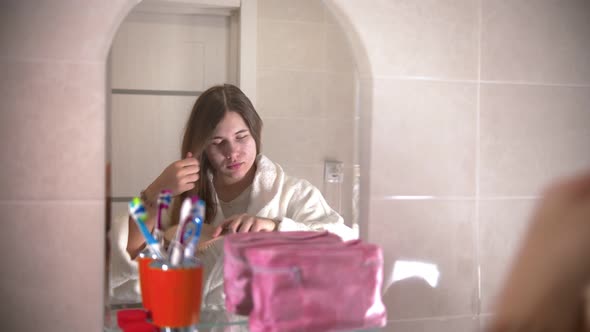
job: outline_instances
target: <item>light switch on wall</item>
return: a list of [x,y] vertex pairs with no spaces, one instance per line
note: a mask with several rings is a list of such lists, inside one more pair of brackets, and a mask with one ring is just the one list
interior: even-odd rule
[[343,162],[337,161],[325,161],[324,182],[329,183],[342,183],[344,175],[344,169]]
[[324,170],[324,188],[323,193],[328,204],[337,212],[341,214],[342,212],[341,208],[342,200],[342,190],[344,175],[344,167],[343,162],[337,161],[326,160]]

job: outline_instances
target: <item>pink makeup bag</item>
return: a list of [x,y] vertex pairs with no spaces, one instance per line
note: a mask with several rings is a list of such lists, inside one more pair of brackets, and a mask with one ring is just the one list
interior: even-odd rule
[[266,332],[277,331],[283,332],[296,331],[338,331],[381,327],[386,325],[386,311],[381,298],[381,292],[383,273],[383,260],[381,247],[358,240],[328,244],[273,246],[245,249],[245,255],[252,272],[251,288],[253,305],[249,321],[249,330]]
[[226,309],[230,312],[242,315],[248,315],[252,309],[251,286],[251,281],[252,273],[244,255],[245,250],[251,248],[262,248],[271,247],[275,248],[287,245],[292,245],[301,248],[314,244],[342,243],[341,238],[334,234],[327,232],[294,231],[292,232],[268,232],[246,233],[238,233],[225,236],[224,247],[224,288]]

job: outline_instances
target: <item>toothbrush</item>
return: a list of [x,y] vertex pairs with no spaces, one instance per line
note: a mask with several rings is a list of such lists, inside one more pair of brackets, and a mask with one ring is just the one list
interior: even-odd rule
[[146,210],[140,198],[135,196],[129,203],[129,213],[133,219],[136,223],[140,231],[144,237],[146,241],[148,247],[151,253],[155,255],[159,258],[163,258],[160,245],[157,240],[153,237],[145,223],[146,222],[147,214]]
[[185,246],[185,251],[187,245],[191,243],[195,235],[200,235],[200,228],[198,223],[199,217],[199,205],[202,201],[196,195],[191,198],[191,207],[190,214],[187,215],[185,224],[181,234],[180,242]]
[[180,264],[183,260],[183,256],[184,241],[183,234],[187,231],[186,226],[193,219],[196,202],[197,202],[199,197],[195,196],[185,198],[181,206],[180,214],[180,218],[176,234],[175,239],[171,244],[169,253],[171,265],[175,266]]
[[159,195],[157,200],[158,208],[158,212],[157,217],[156,226],[154,230],[154,235],[159,244],[163,247],[164,239],[164,233],[162,225],[162,211],[169,208],[172,198],[172,192],[169,190],[162,190]]
[[195,253],[198,247],[198,243],[200,239],[202,226],[204,222],[205,210],[205,203],[203,200],[199,199],[196,205],[196,209],[193,220],[192,220],[191,224],[194,225],[194,237],[190,238],[190,242],[186,245],[184,254],[185,258],[194,256]]
[[198,226],[195,222],[195,218],[190,217],[193,219],[186,222],[184,226],[182,239],[181,243],[183,248],[183,261],[190,260],[191,256],[190,254],[191,252],[190,245],[194,239],[198,237]]

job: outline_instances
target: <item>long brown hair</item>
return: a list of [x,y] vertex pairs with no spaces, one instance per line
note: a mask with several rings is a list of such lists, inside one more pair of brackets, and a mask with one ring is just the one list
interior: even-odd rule
[[215,128],[223,118],[227,112],[236,112],[243,118],[256,144],[256,155],[261,152],[261,132],[263,123],[248,97],[236,86],[229,84],[224,84],[211,87],[204,92],[197,98],[185,127],[181,150],[181,158],[185,158],[188,151],[199,160],[200,166],[199,178],[194,189],[183,193],[176,197],[172,206],[171,225],[177,224],[179,220],[180,208],[183,200],[190,195],[197,195],[205,201],[206,207],[205,223],[212,223],[217,213],[212,186],[208,178],[208,172],[213,169],[205,152]]

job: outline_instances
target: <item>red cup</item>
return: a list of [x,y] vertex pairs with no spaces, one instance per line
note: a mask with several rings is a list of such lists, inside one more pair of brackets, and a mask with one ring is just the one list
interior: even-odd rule
[[154,324],[160,327],[166,327],[175,328],[192,326],[198,323],[200,318],[200,314],[202,291],[202,281],[203,273],[202,266],[195,261],[172,267],[168,263],[164,263],[160,261],[155,261],[148,265],[147,273],[148,277],[146,285],[151,308],[151,317]]
[[147,272],[149,264],[155,260],[156,256],[152,254],[147,250],[140,253],[137,258],[138,264],[139,275],[140,287],[142,299],[142,305],[147,311],[151,311],[151,304],[149,292],[146,286],[148,283],[149,274]]
[[122,328],[125,325],[129,323],[140,322],[144,322],[148,319],[148,315],[146,311],[141,309],[125,309],[117,311],[117,325]]

